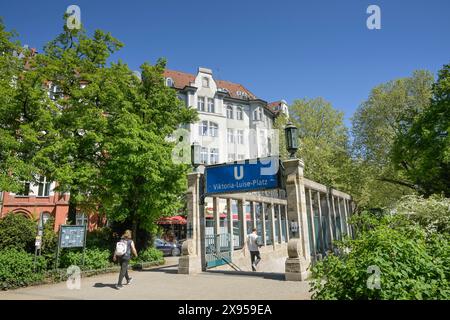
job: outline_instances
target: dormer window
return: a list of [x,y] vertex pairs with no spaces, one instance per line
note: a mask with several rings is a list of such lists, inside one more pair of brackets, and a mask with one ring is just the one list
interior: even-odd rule
[[203,77],[202,80],[202,86],[206,88],[209,88],[209,78],[205,77]]
[[174,82],[172,78],[167,78],[166,81],[166,86],[171,87],[173,87],[174,86]]

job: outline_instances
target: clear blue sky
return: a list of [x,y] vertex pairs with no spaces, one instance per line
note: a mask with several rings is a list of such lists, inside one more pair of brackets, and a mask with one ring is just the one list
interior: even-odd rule
[[[351,116],[360,103],[367,97],[371,88],[380,83],[396,78],[407,76],[415,69],[428,69],[435,74],[446,63],[450,63],[450,0],[409,1],[405,0],[363,0],[267,1],[231,0],[223,1],[205,0],[183,1],[178,0],[162,1],[141,0],[115,1],[67,1],[63,0],[45,1],[1,1],[0,12],[8,29],[16,30],[22,43],[39,49],[60,32],[63,23],[62,17],[68,5],[75,4],[81,8],[81,21],[90,34],[96,29],[109,31],[125,44],[124,48],[113,56],[113,60],[122,59],[135,71],[145,61],[154,62],[159,57],[166,57],[170,69],[195,73],[198,66],[210,67],[217,78],[241,83],[259,97],[269,102],[283,98],[290,103],[297,98],[323,97],[332,103],[334,107],[344,112],[347,125]],[[366,28],[367,8],[371,3],[381,7],[381,30],[370,30]]]

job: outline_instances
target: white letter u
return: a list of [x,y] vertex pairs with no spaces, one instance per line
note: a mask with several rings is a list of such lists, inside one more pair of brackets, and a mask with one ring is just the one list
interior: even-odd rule
[[[244,170],[243,166],[235,166],[234,169],[234,176],[236,180],[241,180],[243,178],[244,174]],[[239,172],[240,171],[238,174],[238,168],[240,169]]]

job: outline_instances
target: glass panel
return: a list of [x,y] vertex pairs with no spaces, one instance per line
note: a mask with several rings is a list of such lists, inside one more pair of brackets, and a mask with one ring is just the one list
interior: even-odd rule
[[272,222],[271,217],[271,212],[270,214],[271,209],[268,205],[266,208],[265,215],[266,234],[266,244],[268,245],[272,244],[272,231],[271,224]]

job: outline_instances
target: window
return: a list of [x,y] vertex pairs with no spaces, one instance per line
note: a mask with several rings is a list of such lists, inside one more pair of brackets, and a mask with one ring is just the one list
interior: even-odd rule
[[261,147],[261,154],[259,155],[263,156],[267,155],[267,148],[265,139],[265,135],[264,131],[261,130],[260,133],[260,139],[259,144]]
[[22,189],[16,194],[17,196],[28,197],[30,192],[30,184],[29,182],[25,182],[23,185]]
[[258,108],[254,110],[253,115],[253,119],[254,121],[258,121],[261,120],[262,116],[262,113],[261,108]]
[[244,144],[244,130],[237,130],[237,141],[236,143],[240,144]]
[[214,137],[218,137],[218,124],[213,122],[210,122],[209,124],[210,136]]
[[205,77],[203,77],[202,80],[202,86],[206,88],[209,88],[209,78]]
[[212,113],[216,112],[215,111],[214,99],[212,98],[208,98],[208,112]]
[[207,136],[208,134],[208,121],[202,121],[199,126],[199,135],[202,136]]
[[258,120],[263,120],[263,113],[262,108],[258,108],[257,111],[258,109]]
[[49,96],[51,100],[55,101],[59,99],[61,94],[61,93],[58,86],[54,84],[51,84],[50,87],[49,92]]
[[168,87],[172,87],[174,86],[174,82],[172,78],[167,78],[166,80],[166,84]]
[[211,148],[210,151],[210,164],[214,164],[219,162],[219,149],[217,148]]
[[209,163],[208,162],[208,148],[204,147],[202,147],[201,150],[201,162],[205,164]]
[[245,155],[243,154],[239,154],[238,156],[238,160],[244,160],[245,159]]
[[242,107],[237,107],[236,112],[236,119],[239,120],[243,120],[243,111]]
[[38,197],[47,197],[49,196],[50,188],[50,182],[47,181],[46,177],[40,177],[39,183],[38,186]]
[[203,111],[204,113],[205,109],[205,98],[203,97],[198,97],[198,106],[197,106],[199,111]]
[[231,106],[227,106],[227,118],[229,119],[233,119],[233,107]]
[[235,154],[231,153],[229,154],[228,155],[228,162],[232,162],[235,161]]
[[227,129],[227,139],[228,143],[232,143],[236,142],[234,140],[234,130],[232,129]]
[[86,214],[85,213],[77,212],[76,215],[76,225],[86,225],[88,221],[88,218]]
[[50,218],[51,218],[51,214],[47,212],[43,212],[42,215],[43,224],[45,225]]

